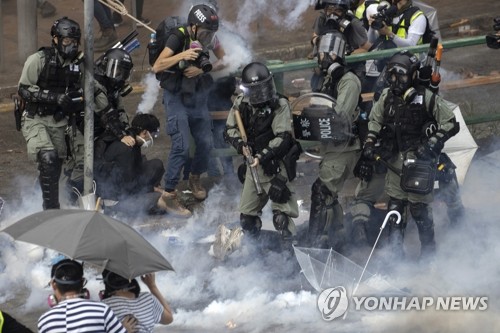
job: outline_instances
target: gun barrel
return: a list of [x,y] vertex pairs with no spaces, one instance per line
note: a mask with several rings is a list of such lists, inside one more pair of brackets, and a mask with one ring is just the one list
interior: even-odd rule
[[256,168],[251,166],[252,163],[253,165],[254,160],[252,156],[250,154],[246,159],[251,172],[253,181],[258,195],[261,195],[263,192],[262,185],[261,187],[260,180],[257,169]]

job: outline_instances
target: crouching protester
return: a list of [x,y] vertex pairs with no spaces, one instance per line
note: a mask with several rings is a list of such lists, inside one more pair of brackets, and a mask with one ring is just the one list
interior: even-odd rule
[[[389,197],[388,210],[395,210],[401,213],[402,221],[398,224],[395,217],[388,220],[389,231],[389,245],[395,260],[404,258],[403,240],[407,222],[404,213],[407,206],[417,226],[421,247],[420,256],[423,258],[433,254],[436,248],[433,217],[431,204],[433,200],[433,189],[438,160],[445,142],[459,131],[459,125],[453,113],[454,104],[446,101],[436,94],[418,84],[416,77],[420,63],[415,55],[407,51],[402,51],[393,55],[387,65],[385,77],[390,87],[384,89],[379,99],[374,105],[369,116],[368,133],[363,150],[363,157],[374,160],[380,159],[375,150],[375,142],[380,137],[382,146],[389,147],[392,155],[387,158],[388,170],[385,187]],[[429,131],[435,127],[436,131]]]
[[52,266],[51,273],[51,279],[49,284],[53,291],[48,300],[49,304],[52,308],[41,316],[38,321],[38,332],[43,333],[50,333],[65,332],[69,333],[84,332],[103,332],[116,333],[135,332],[135,320],[127,318],[122,324],[118,319],[110,308],[105,304],[88,300],[89,296],[88,291],[84,287],[86,283],[84,276],[83,265],[76,261],[69,259],[63,259]]
[[137,279],[130,280],[108,270],[104,270],[102,274],[105,290],[101,292],[102,302],[108,305],[114,312],[119,319],[123,320],[128,317],[132,317],[137,320],[135,328],[137,333],[151,333],[157,323],[167,325],[173,322],[172,310],[158,288],[155,281],[155,274],[152,273],[141,276],[141,280],[148,288],[151,292],[142,292]]
[[147,160],[141,151],[152,146],[154,138],[159,130],[159,121],[154,115],[138,113],[133,119],[128,134],[133,137],[136,142],[131,146],[125,143],[113,134],[108,135],[104,134],[96,140],[94,152],[94,173],[97,184],[97,194],[103,199],[105,211],[118,212],[130,215],[149,213],[156,213],[160,209],[164,211],[168,210],[161,197],[161,193],[154,190],[160,183],[165,170],[162,161],[158,159]]
[[295,227],[292,218],[298,217],[298,206],[291,180],[295,179],[295,172],[296,162],[299,157],[301,149],[292,136],[290,107],[287,99],[277,94],[274,83],[273,77],[267,67],[263,63],[254,62],[246,65],[242,72],[242,82],[244,93],[237,97],[229,113],[226,124],[225,138],[240,154],[246,156],[247,166],[240,204],[240,225],[246,233],[258,237],[262,224],[260,214],[270,198],[273,215],[273,225],[280,233],[284,239],[289,239],[295,234]]

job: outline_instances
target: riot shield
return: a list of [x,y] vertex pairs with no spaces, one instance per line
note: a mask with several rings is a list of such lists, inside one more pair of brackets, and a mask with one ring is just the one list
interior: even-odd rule
[[307,141],[303,146],[307,155],[317,158],[321,158],[321,156],[312,156],[315,154],[308,153],[308,147],[314,146],[314,142],[323,145],[333,145],[336,151],[342,152],[355,138],[353,131],[353,124],[350,118],[341,113],[339,113],[335,110],[336,104],[336,100],[330,96],[322,93],[307,93],[295,99],[291,104],[291,109],[293,117],[293,129],[296,140]]

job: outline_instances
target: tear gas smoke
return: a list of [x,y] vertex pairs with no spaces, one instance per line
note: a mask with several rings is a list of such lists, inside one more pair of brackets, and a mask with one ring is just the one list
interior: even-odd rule
[[154,74],[148,72],[143,78],[141,82],[144,86],[145,90],[141,97],[141,101],[137,107],[137,112],[146,113],[152,113],[160,92],[160,88],[157,80]]

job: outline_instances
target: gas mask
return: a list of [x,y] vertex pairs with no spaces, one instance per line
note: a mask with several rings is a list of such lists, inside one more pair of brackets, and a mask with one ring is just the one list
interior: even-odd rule
[[62,58],[66,60],[67,59],[71,60],[75,58],[76,57],[78,53],[79,43],[76,39],[67,37],[59,37],[58,40],[57,44],[57,48]]
[[154,143],[153,137],[148,130],[148,134],[149,138],[146,140],[139,135],[138,138],[142,143],[140,147],[145,149],[150,148],[152,147]]
[[216,31],[205,30],[200,29],[200,31],[197,31],[196,35],[197,39],[201,44],[202,45],[210,49],[213,48],[214,44],[215,35]]
[[[74,297],[69,297],[61,299],[64,300],[72,298],[77,298],[90,299],[90,293],[88,289],[84,288],[83,288],[80,293],[75,295]],[[47,302],[50,308],[52,308],[58,304],[59,304],[59,302],[54,294],[50,294],[47,299]]]
[[342,35],[338,33],[332,32],[333,33],[328,33],[321,36],[318,48],[318,64],[320,69],[323,73],[331,75],[333,79],[338,79],[343,71],[343,63],[345,55],[346,43]]
[[417,93],[416,89],[412,86],[413,84],[413,79],[412,74],[407,69],[402,66],[398,64],[392,64],[387,70],[385,74],[386,80],[389,85],[390,89],[394,95],[400,97],[407,103],[411,102],[415,97]]

